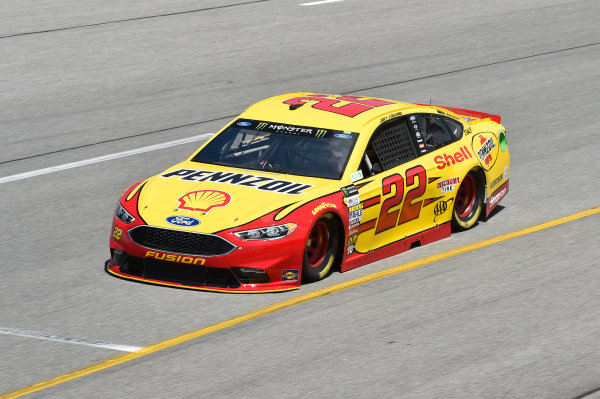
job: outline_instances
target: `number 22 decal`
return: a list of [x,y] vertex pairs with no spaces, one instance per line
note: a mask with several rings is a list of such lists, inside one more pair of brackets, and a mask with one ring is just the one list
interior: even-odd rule
[[[404,196],[404,179],[400,174],[395,174],[385,177],[382,182],[383,195],[391,194],[393,185],[395,188],[395,194],[383,201],[379,218],[377,223],[375,235],[397,226],[415,219],[419,216],[422,204],[422,200],[417,202],[412,202],[417,198],[423,196],[425,192],[427,183],[426,171],[424,167],[420,165],[406,170],[406,183],[407,187],[414,186],[406,192],[406,196]],[[402,208],[394,211],[390,212],[391,208],[398,205],[404,201]],[[415,186],[415,176],[418,178],[418,184]]]
[[[359,114],[370,109],[386,105],[395,104],[392,102],[375,99],[364,98],[356,96],[338,96],[334,98],[326,98],[328,95],[318,94],[294,98],[284,101],[284,104],[295,106],[303,105],[308,101],[313,101],[317,102],[311,106],[313,108],[338,114],[350,117],[354,117]],[[348,102],[346,104],[339,106],[333,106],[340,103],[342,101]]]

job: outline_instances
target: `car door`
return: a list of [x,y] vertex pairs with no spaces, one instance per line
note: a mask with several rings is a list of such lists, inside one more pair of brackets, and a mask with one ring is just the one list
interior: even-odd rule
[[363,253],[388,245],[447,222],[451,213],[451,203],[442,192],[443,188],[439,183],[450,184],[449,177],[451,172],[439,168],[434,159],[445,148],[455,150],[452,146],[462,134],[462,126],[448,125],[435,114],[412,114],[384,122],[375,130],[363,156],[362,170],[364,179],[356,182],[361,203],[354,207],[361,211],[360,225],[357,234],[348,245],[355,245],[349,249]]

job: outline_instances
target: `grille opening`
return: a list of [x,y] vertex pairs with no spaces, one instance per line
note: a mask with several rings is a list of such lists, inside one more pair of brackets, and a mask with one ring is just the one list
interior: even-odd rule
[[236,248],[235,246],[219,236],[160,228],[151,226],[140,226],[129,231],[129,235],[133,242],[146,248],[167,252],[180,254],[206,256],[215,256],[228,254]]
[[238,288],[240,284],[231,271],[226,268],[216,268],[157,260],[148,258],[145,259],[129,256],[120,269],[124,273],[130,274],[144,278],[193,286],[202,287],[207,286],[211,287],[232,288]]

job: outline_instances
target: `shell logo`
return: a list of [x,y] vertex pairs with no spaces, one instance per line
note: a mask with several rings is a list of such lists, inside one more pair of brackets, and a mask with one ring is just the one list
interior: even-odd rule
[[191,211],[207,212],[213,208],[225,206],[231,201],[231,195],[223,191],[211,190],[198,190],[186,194],[178,199],[180,204],[177,209],[183,209]]

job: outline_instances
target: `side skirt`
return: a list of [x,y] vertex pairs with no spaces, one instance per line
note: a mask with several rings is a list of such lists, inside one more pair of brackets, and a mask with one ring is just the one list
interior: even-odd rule
[[433,228],[403,239],[366,253],[357,253],[350,259],[341,265],[341,273],[364,265],[407,251],[417,242],[422,246],[439,240],[445,238],[450,237],[451,233],[451,223],[447,222]]

